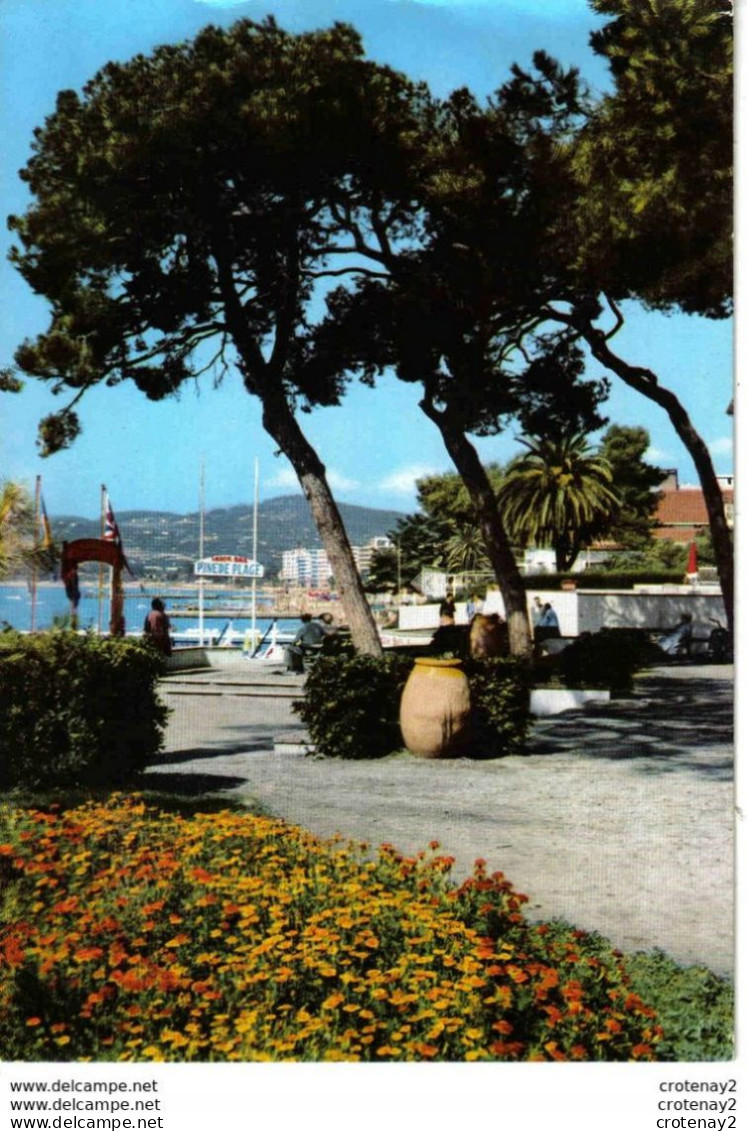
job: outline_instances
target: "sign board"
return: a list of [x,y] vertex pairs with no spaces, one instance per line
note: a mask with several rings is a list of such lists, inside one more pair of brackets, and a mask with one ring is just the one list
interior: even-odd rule
[[201,559],[194,563],[194,575],[200,577],[242,577],[255,578],[264,576],[264,567],[256,561],[246,557],[234,555],[219,555]]

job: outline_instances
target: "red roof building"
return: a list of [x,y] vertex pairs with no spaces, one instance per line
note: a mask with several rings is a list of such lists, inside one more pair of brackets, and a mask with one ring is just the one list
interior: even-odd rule
[[[662,486],[656,518],[657,524],[653,530],[654,537],[682,543],[690,542],[695,536],[708,528],[708,516],[702,488],[687,486],[680,488],[675,474]],[[734,493],[733,476],[721,476],[719,481],[723,495],[728,525],[733,528],[734,514]]]

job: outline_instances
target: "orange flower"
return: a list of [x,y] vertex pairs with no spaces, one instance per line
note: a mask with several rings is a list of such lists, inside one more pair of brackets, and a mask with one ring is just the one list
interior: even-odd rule
[[562,988],[561,992],[567,1001],[580,1001],[583,997],[583,988],[580,982],[573,980],[565,984]]
[[180,933],[169,940],[164,944],[164,948],[173,949],[179,948],[190,941],[190,936],[185,933]]
[[96,946],[82,948],[75,952],[73,956],[75,961],[79,963],[96,960],[104,954],[103,948]]

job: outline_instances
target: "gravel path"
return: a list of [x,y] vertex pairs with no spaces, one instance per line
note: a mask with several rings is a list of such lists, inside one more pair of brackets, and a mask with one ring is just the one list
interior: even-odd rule
[[407,854],[423,849],[434,839],[456,860],[454,876],[467,876],[476,857],[486,858],[490,870],[500,870],[530,899],[525,909],[531,918],[565,917],[579,927],[598,930],[626,951],[661,947],[681,963],[699,962],[722,974],[732,972],[734,895],[734,795],[732,775],[732,669],[721,667],[659,669],[639,681],[635,698],[536,722],[528,756],[488,761],[428,761],[402,754],[379,761],[346,762],[274,753],[273,736],[302,730],[290,710],[294,687],[248,691],[235,682],[216,684],[216,675],[163,683],[167,702],[174,710],[168,729],[166,754],[151,769],[165,787],[190,793],[217,792],[261,802],[268,810],[321,836],[338,834],[375,845],[388,841]]

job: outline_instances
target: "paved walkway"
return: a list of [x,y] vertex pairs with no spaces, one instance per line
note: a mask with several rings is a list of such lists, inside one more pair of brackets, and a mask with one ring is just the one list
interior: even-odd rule
[[731,666],[659,668],[638,681],[635,697],[536,722],[527,756],[488,761],[425,761],[403,753],[380,761],[347,762],[277,754],[272,747],[275,735],[304,735],[290,705],[302,687],[298,677],[246,676],[240,670],[174,677],[163,682],[165,698],[172,711],[164,753],[150,771],[167,788],[189,794],[219,793],[261,803],[268,810],[321,836],[340,834],[375,845],[387,841],[406,853],[424,849],[433,838],[456,859],[455,877],[467,876],[476,857],[485,857],[490,870],[500,870],[530,898],[526,911],[533,919],[563,917],[582,928],[599,930],[624,950],[662,948],[682,963],[701,962],[720,973],[731,972],[733,959],[734,817]]

